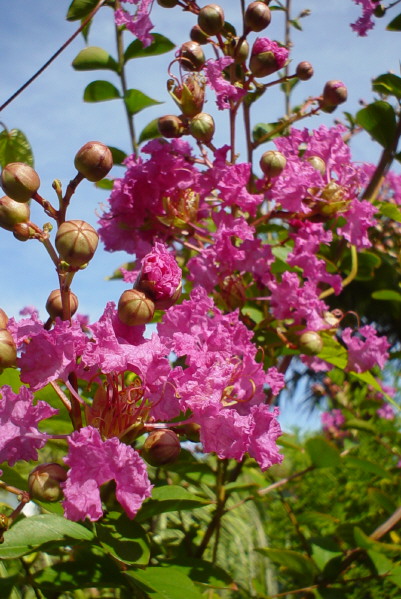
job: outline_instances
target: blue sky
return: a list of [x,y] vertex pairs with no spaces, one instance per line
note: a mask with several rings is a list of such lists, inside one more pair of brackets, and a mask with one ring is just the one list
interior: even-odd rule
[[[80,35],[39,79],[0,114],[0,120],[9,128],[20,128],[26,133],[34,149],[36,167],[42,182],[40,193],[49,200],[56,200],[50,184],[54,178],[61,179],[65,187],[74,174],[73,159],[77,150],[87,141],[96,140],[128,150],[129,143],[122,105],[117,101],[86,105],[82,100],[83,88],[96,77],[117,83],[110,71],[76,72],[71,68],[72,60],[85,44]],[[315,77],[299,85],[294,94],[294,104],[309,96],[320,94],[326,81],[330,79],[343,79],[349,90],[349,99],[344,109],[352,113],[360,108],[360,100],[371,101],[371,78],[390,70],[399,71],[399,34],[386,32],[384,27],[390,18],[384,17],[367,38],[358,38],[348,25],[359,17],[362,9],[349,0],[322,2],[318,0],[294,0],[294,14],[310,8],[312,15],[302,20],[303,31],[292,30],[294,46],[292,57],[294,68],[299,61],[308,60],[314,65]],[[78,24],[64,21],[70,0],[15,0],[2,3],[0,29],[0,104],[25,82],[74,31]],[[37,242],[20,243],[5,231],[0,230],[0,277],[1,283],[0,306],[15,317],[23,306],[34,304],[45,318],[44,305],[49,292],[58,285],[54,268],[43,247]],[[87,269],[76,276],[73,287],[80,300],[80,313],[90,314],[92,320],[98,318],[107,300],[117,300],[125,286],[122,282],[106,282],[105,277],[129,258],[123,253],[106,253],[100,246],[95,257]],[[167,67],[172,55],[129,62],[128,73],[129,87],[136,88],[165,104],[145,110],[137,118],[138,131],[153,118],[178,111],[166,92]],[[176,9],[163,9],[155,3],[153,14],[155,30],[164,33],[177,45],[189,39],[189,30],[195,22],[194,16]],[[85,180],[79,187],[69,209],[68,218],[83,218],[96,227],[98,207],[107,200],[107,193],[98,190]],[[97,16],[90,32],[89,44],[103,47],[113,54],[115,46],[111,9],[103,8]],[[253,123],[273,121],[283,113],[283,99],[275,89],[263,97],[255,112]],[[352,144],[355,160],[376,161],[381,149],[362,134]],[[217,144],[226,142],[227,114],[216,111],[211,95],[205,109],[215,115],[217,126]],[[274,12],[271,26],[260,34],[282,42],[285,22],[280,12]],[[221,3],[228,21],[238,25],[239,0],[225,0]],[[332,124],[333,115],[323,115],[303,124],[309,127]],[[36,206],[32,208],[32,220],[42,225],[47,220]],[[122,173],[122,169],[115,169],[116,177]],[[342,117],[340,111],[333,116]]]

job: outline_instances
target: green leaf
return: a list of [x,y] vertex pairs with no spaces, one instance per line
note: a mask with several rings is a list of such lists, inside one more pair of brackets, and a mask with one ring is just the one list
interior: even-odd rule
[[369,500],[373,503],[377,504],[379,506],[384,510],[390,515],[397,509],[397,505],[394,499],[388,494],[381,490],[377,488],[369,488],[368,491]]
[[162,103],[151,98],[139,90],[131,89],[126,91],[125,98],[125,103],[131,115],[138,113],[144,109],[150,106],[157,105]]
[[3,167],[12,162],[23,162],[33,167],[34,161],[32,149],[28,140],[23,132],[18,129],[13,129],[9,130],[5,129],[0,134],[0,166]]
[[302,31],[302,28],[298,19],[293,19],[289,20],[289,22],[293,27],[300,31]]
[[386,29],[389,31],[401,31],[401,14],[399,14],[387,25]]
[[96,524],[97,535],[104,550],[118,560],[128,564],[135,564],[143,566],[148,564],[150,556],[149,540],[145,531],[138,523],[128,518],[125,514],[121,514],[117,512],[109,512],[106,517]]
[[401,222],[401,211],[399,207],[389,202],[384,202],[379,204],[379,212],[384,216],[396,221],[397,222]]
[[84,93],[83,100],[87,102],[95,102],[106,101],[121,98],[119,90],[111,83],[107,81],[101,80],[97,80],[92,82],[85,88]]
[[398,292],[394,290],[385,289],[381,289],[372,293],[371,296],[372,298],[377,300],[392,301],[401,302],[401,293]]
[[141,571],[137,571],[129,570],[124,573],[129,577],[130,582],[135,590],[145,591],[147,597],[154,599],[202,599],[201,593],[189,578],[178,569],[174,567],[151,567]]
[[89,15],[90,13],[95,7],[98,3],[98,0],[73,0],[69,6],[66,18],[69,21],[73,21],[82,19]]
[[371,423],[371,422],[364,420],[356,418],[351,418],[346,421],[344,425],[343,425],[345,429],[354,429],[372,433],[376,433],[376,426]]
[[118,73],[118,65],[114,58],[106,51],[100,47],[90,46],[81,50],[72,62],[72,67],[78,71],[85,71],[103,69],[111,70]]
[[12,389],[16,394],[22,385],[19,374],[18,370],[14,368],[8,368],[3,370],[0,374],[0,386],[9,385]]
[[113,165],[121,165],[128,155],[123,151],[118,148],[112,146],[108,146],[112,154],[113,161]]
[[153,42],[145,48],[140,40],[135,40],[125,49],[124,58],[125,62],[131,59],[158,55],[166,53],[175,48],[175,45],[166,37],[158,33],[152,33]]
[[4,542],[0,547],[0,558],[7,559],[19,557],[36,550],[42,545],[49,542],[60,541],[66,544],[71,540],[85,541],[89,541],[93,539],[93,533],[80,524],[52,514],[41,514],[41,515],[25,518],[19,521],[4,533]]
[[396,116],[393,108],[389,103],[382,101],[378,101],[368,105],[357,113],[356,118],[357,122],[361,126],[370,134],[372,138],[380,143],[384,147],[390,146],[394,140],[396,127]]
[[387,73],[380,76],[373,80],[372,85],[374,91],[387,95],[394,95],[397,99],[401,99],[401,77],[391,73]]
[[348,361],[348,357],[347,350],[338,342],[336,338],[328,334],[322,333],[321,337],[323,338],[324,344],[322,351],[318,354],[318,358],[319,358],[343,370],[346,366]]
[[191,493],[182,487],[174,485],[165,485],[167,486],[154,487],[152,491],[152,497],[146,500],[142,506],[136,517],[136,522],[142,522],[157,514],[175,511],[183,511],[203,507],[210,504],[211,502]]
[[310,457],[313,465],[318,468],[333,467],[339,466],[341,462],[341,458],[337,448],[326,439],[322,437],[314,437],[306,441],[305,448]]
[[282,131],[279,132],[270,136],[271,132],[281,123],[276,122],[272,123],[259,123],[255,125],[252,131],[252,138],[255,144],[261,144],[271,140],[282,135]]
[[95,185],[97,188],[107,190],[112,190],[114,185],[114,180],[106,178],[104,178],[101,180],[96,182]]
[[204,560],[190,557],[181,557],[169,561],[161,565],[168,568],[172,566],[193,581],[216,588],[228,588],[232,586],[233,582],[232,577],[222,568]]
[[354,537],[356,542],[358,546],[366,550],[371,550],[391,555],[394,554],[397,556],[401,555],[401,545],[380,542],[373,539],[369,536],[364,533],[359,527],[354,527]]
[[149,122],[144,128],[141,132],[139,138],[138,143],[140,144],[146,141],[157,138],[162,137],[158,128],[158,119],[156,118]]
[[383,467],[368,460],[349,455],[348,455],[343,458],[345,464],[348,466],[354,467],[361,471],[373,474],[385,479],[391,478],[391,475]]
[[241,309],[241,313],[249,317],[254,323],[258,324],[264,319],[264,315],[262,310],[261,309],[251,305],[247,305],[242,308]]
[[121,575],[120,570],[110,557],[103,555],[98,551],[79,550],[74,553],[74,560],[61,562],[37,572],[33,578],[34,582],[41,590],[50,592],[59,591],[65,592],[71,590],[91,587],[102,588],[125,588],[126,584],[125,577]]
[[272,562],[280,566],[285,572],[293,574],[296,578],[306,584],[311,584],[314,580],[315,575],[318,573],[318,569],[313,560],[307,556],[292,550],[267,548],[256,548],[257,552],[267,556]]

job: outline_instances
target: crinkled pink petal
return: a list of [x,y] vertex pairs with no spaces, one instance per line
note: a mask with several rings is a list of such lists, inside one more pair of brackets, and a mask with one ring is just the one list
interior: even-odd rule
[[223,57],[216,60],[211,59],[207,61],[204,66],[204,70],[206,75],[208,84],[213,88],[216,93],[217,98],[216,102],[219,110],[230,109],[230,100],[237,102],[247,93],[244,89],[230,83],[223,75],[223,70],[234,62],[234,59],[230,57]]
[[370,325],[365,325],[358,330],[359,335],[353,335],[354,331],[349,327],[345,328],[342,334],[342,339],[347,344],[348,356],[347,370],[359,373],[367,371],[377,365],[382,369],[389,355],[387,351],[390,346],[385,336],[378,337],[374,328]]
[[79,431],[75,431],[69,438],[69,453],[64,460],[70,468],[68,472],[66,482],[62,484],[65,498],[63,502],[66,517],[75,521],[88,518],[92,521],[98,520],[103,514],[100,495],[100,486],[107,482],[114,480],[116,484],[116,497],[130,518],[134,517],[145,499],[150,496],[152,486],[149,481],[145,464],[138,454],[133,448],[122,443],[116,437],[102,441],[98,430],[92,427],[85,427]]
[[360,36],[366,36],[368,31],[374,28],[374,22],[372,18],[374,10],[377,4],[370,0],[354,0],[355,4],[359,4],[362,5],[363,11],[362,16],[355,22],[351,24],[351,28]]
[[38,460],[37,450],[43,447],[47,441],[48,435],[38,430],[38,422],[48,418],[59,412],[43,401],[39,401],[33,406],[33,394],[27,387],[21,387],[18,393],[14,393],[10,386],[2,386],[0,390],[0,463],[6,461],[12,466],[19,460]]

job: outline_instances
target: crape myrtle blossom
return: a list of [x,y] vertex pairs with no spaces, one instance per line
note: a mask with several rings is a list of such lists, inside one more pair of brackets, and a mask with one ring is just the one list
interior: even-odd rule
[[182,272],[177,263],[172,253],[168,251],[166,245],[155,240],[155,244],[151,252],[144,257],[141,262],[141,269],[138,277],[137,286],[145,290],[156,300],[168,300],[172,298],[181,284]]
[[204,69],[208,85],[216,92],[216,102],[219,110],[230,109],[230,101],[237,102],[247,93],[245,89],[231,84],[223,75],[223,70],[234,63],[234,59],[230,57],[223,57],[216,60],[211,59],[207,61],[204,66]]
[[333,409],[332,411],[321,413],[321,420],[322,426],[325,431],[333,433],[337,435],[340,434],[340,430],[345,422],[345,417],[340,409]]
[[47,434],[38,430],[38,422],[48,418],[59,412],[43,401],[39,401],[33,406],[33,393],[27,388],[22,386],[17,394],[8,386],[2,386],[0,390],[0,463],[7,461],[11,467],[19,460],[38,460],[37,450],[43,447],[49,438]]
[[152,35],[150,35],[153,25],[150,19],[150,13],[153,2],[153,0],[120,0],[125,4],[133,4],[138,6],[134,15],[131,15],[129,11],[125,8],[115,10],[114,15],[115,21],[118,26],[124,26],[140,40],[145,48],[152,43],[153,39]]
[[66,483],[62,483],[65,498],[63,502],[66,517],[75,521],[88,518],[92,521],[98,520],[103,514],[99,489],[102,484],[114,480],[116,484],[116,497],[130,518],[134,517],[145,499],[151,495],[152,486],[149,481],[145,464],[137,452],[129,446],[119,442],[117,438],[102,440],[98,430],[90,426],[73,433],[69,439],[69,454],[64,460],[69,467]]
[[377,365],[382,369],[389,356],[387,351],[390,346],[385,336],[378,337],[376,332],[371,325],[365,325],[359,329],[356,333],[349,327],[344,329],[341,336],[347,347],[348,353],[348,357],[347,370],[359,373],[367,371]]
[[375,9],[378,4],[370,0],[352,0],[357,4],[361,5],[363,10],[362,14],[357,21],[351,24],[351,28],[360,36],[366,36],[368,31],[374,28],[374,22],[372,18]]
[[394,420],[395,416],[395,412],[394,407],[387,403],[386,402],[383,406],[377,409],[376,414],[381,418],[388,420]]

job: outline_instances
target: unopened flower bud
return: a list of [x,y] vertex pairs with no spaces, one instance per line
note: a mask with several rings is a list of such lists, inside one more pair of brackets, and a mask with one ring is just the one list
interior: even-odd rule
[[113,165],[113,160],[111,151],[105,144],[96,141],[92,141],[86,143],[77,153],[74,160],[75,168],[87,179],[92,182],[96,182],[99,181],[105,177],[111,169]]
[[10,518],[6,515],[4,513],[0,513],[0,544],[4,542],[4,538],[3,534],[8,530],[12,522]]
[[385,16],[386,11],[386,7],[382,4],[381,3],[376,5],[373,11],[373,15],[378,18],[381,18]]
[[83,220],[70,220],[61,224],[56,235],[55,244],[61,259],[66,262],[71,266],[76,267],[82,266],[91,260],[96,250],[98,243],[98,234],[92,226]]
[[265,152],[262,156],[260,160],[260,167],[262,171],[266,176],[271,178],[279,176],[283,171],[285,167],[287,162],[285,156],[281,152],[273,150]]
[[179,439],[175,432],[169,429],[164,429],[162,430],[156,430],[151,432],[145,441],[142,451],[142,456],[147,462],[153,466],[160,466],[173,463],[178,459],[181,449]]
[[225,50],[226,54],[234,59],[235,64],[241,64],[245,62],[248,57],[249,51],[249,45],[246,39],[241,39],[237,37],[236,38],[232,38],[226,43]]
[[[62,299],[61,293],[59,289],[55,289],[50,293],[46,302],[46,309],[52,319],[58,317],[62,318],[63,314]],[[72,316],[77,311],[78,307],[78,299],[76,295],[70,291],[69,293],[70,315]]]
[[180,297],[182,293],[182,283],[180,282],[175,291],[170,298],[162,299],[155,299],[154,302],[156,311],[157,310],[166,310],[175,304],[176,304]]
[[180,433],[184,434],[189,441],[195,442],[199,442],[200,438],[200,425],[196,423],[188,423],[178,429]]
[[170,80],[168,83],[168,91],[182,112],[187,117],[192,117],[202,111],[205,97],[205,80],[199,73],[190,73],[183,80],[182,84],[174,85],[174,81]]
[[343,82],[336,80],[331,80],[326,83],[323,92],[323,98],[322,102],[321,107],[325,112],[331,112],[340,104],[347,100],[347,89]]
[[17,352],[15,343],[11,334],[7,329],[3,328],[4,329],[0,329],[0,372],[5,368],[12,367],[16,365]]
[[9,320],[7,315],[4,310],[0,308],[0,329],[6,329],[7,325]]
[[271,20],[271,12],[267,5],[263,2],[259,1],[254,1],[249,4],[245,12],[244,18],[245,30],[248,32],[259,32],[266,28],[270,24]]
[[307,158],[307,160],[313,167],[316,170],[322,174],[324,174],[326,170],[326,164],[322,158],[318,156],[311,156]]
[[180,59],[180,63],[183,69],[189,71],[199,71],[203,66],[205,62],[205,56],[202,48],[198,42],[190,41],[183,43],[178,53]]
[[204,32],[210,36],[220,33],[223,28],[225,19],[223,9],[219,5],[215,4],[209,4],[201,9],[198,15],[198,25]]
[[257,38],[252,48],[250,63],[249,67],[254,77],[264,77],[273,73],[280,69],[286,64],[288,57],[288,51],[285,47],[279,46],[276,42],[266,38]]
[[26,223],[21,223],[14,225],[14,226],[12,230],[14,237],[18,240],[23,242],[27,241],[31,238],[33,231],[33,229]]
[[304,354],[309,355],[316,355],[320,353],[323,348],[323,341],[319,334],[315,331],[306,331],[300,336],[299,341],[299,345],[300,349]]
[[4,168],[1,175],[1,185],[6,194],[11,198],[17,202],[26,202],[38,191],[40,184],[40,180],[38,175],[32,167],[24,163],[17,162],[7,164]]
[[174,115],[166,115],[159,118],[158,121],[158,129],[161,135],[166,138],[177,138],[183,135],[185,128],[183,123],[181,119]]
[[192,136],[197,140],[201,142],[206,143],[210,142],[213,137],[215,130],[215,125],[213,117],[207,113],[199,113],[191,120],[189,126],[189,130]]
[[11,231],[16,224],[21,223],[26,223],[30,218],[30,208],[28,203],[17,202],[8,196],[4,196],[0,198],[0,227]]
[[191,40],[196,42],[202,45],[206,44],[208,42],[208,38],[207,34],[204,33],[199,26],[200,25],[194,25],[191,30],[190,32],[190,36]]
[[129,326],[143,325],[149,323],[154,316],[155,306],[154,302],[141,291],[137,289],[131,289],[123,292],[118,303],[118,316],[121,322]]
[[297,65],[296,70],[296,75],[300,80],[304,81],[308,80],[313,77],[314,71],[313,67],[310,62],[304,61],[302,61]]
[[178,2],[178,0],[157,0],[157,2],[161,7],[168,8],[172,8],[176,6]]
[[66,470],[60,465],[56,463],[39,464],[29,475],[28,480],[29,493],[32,498],[44,501],[53,502],[58,501],[62,496],[61,483],[65,481],[67,477]]

